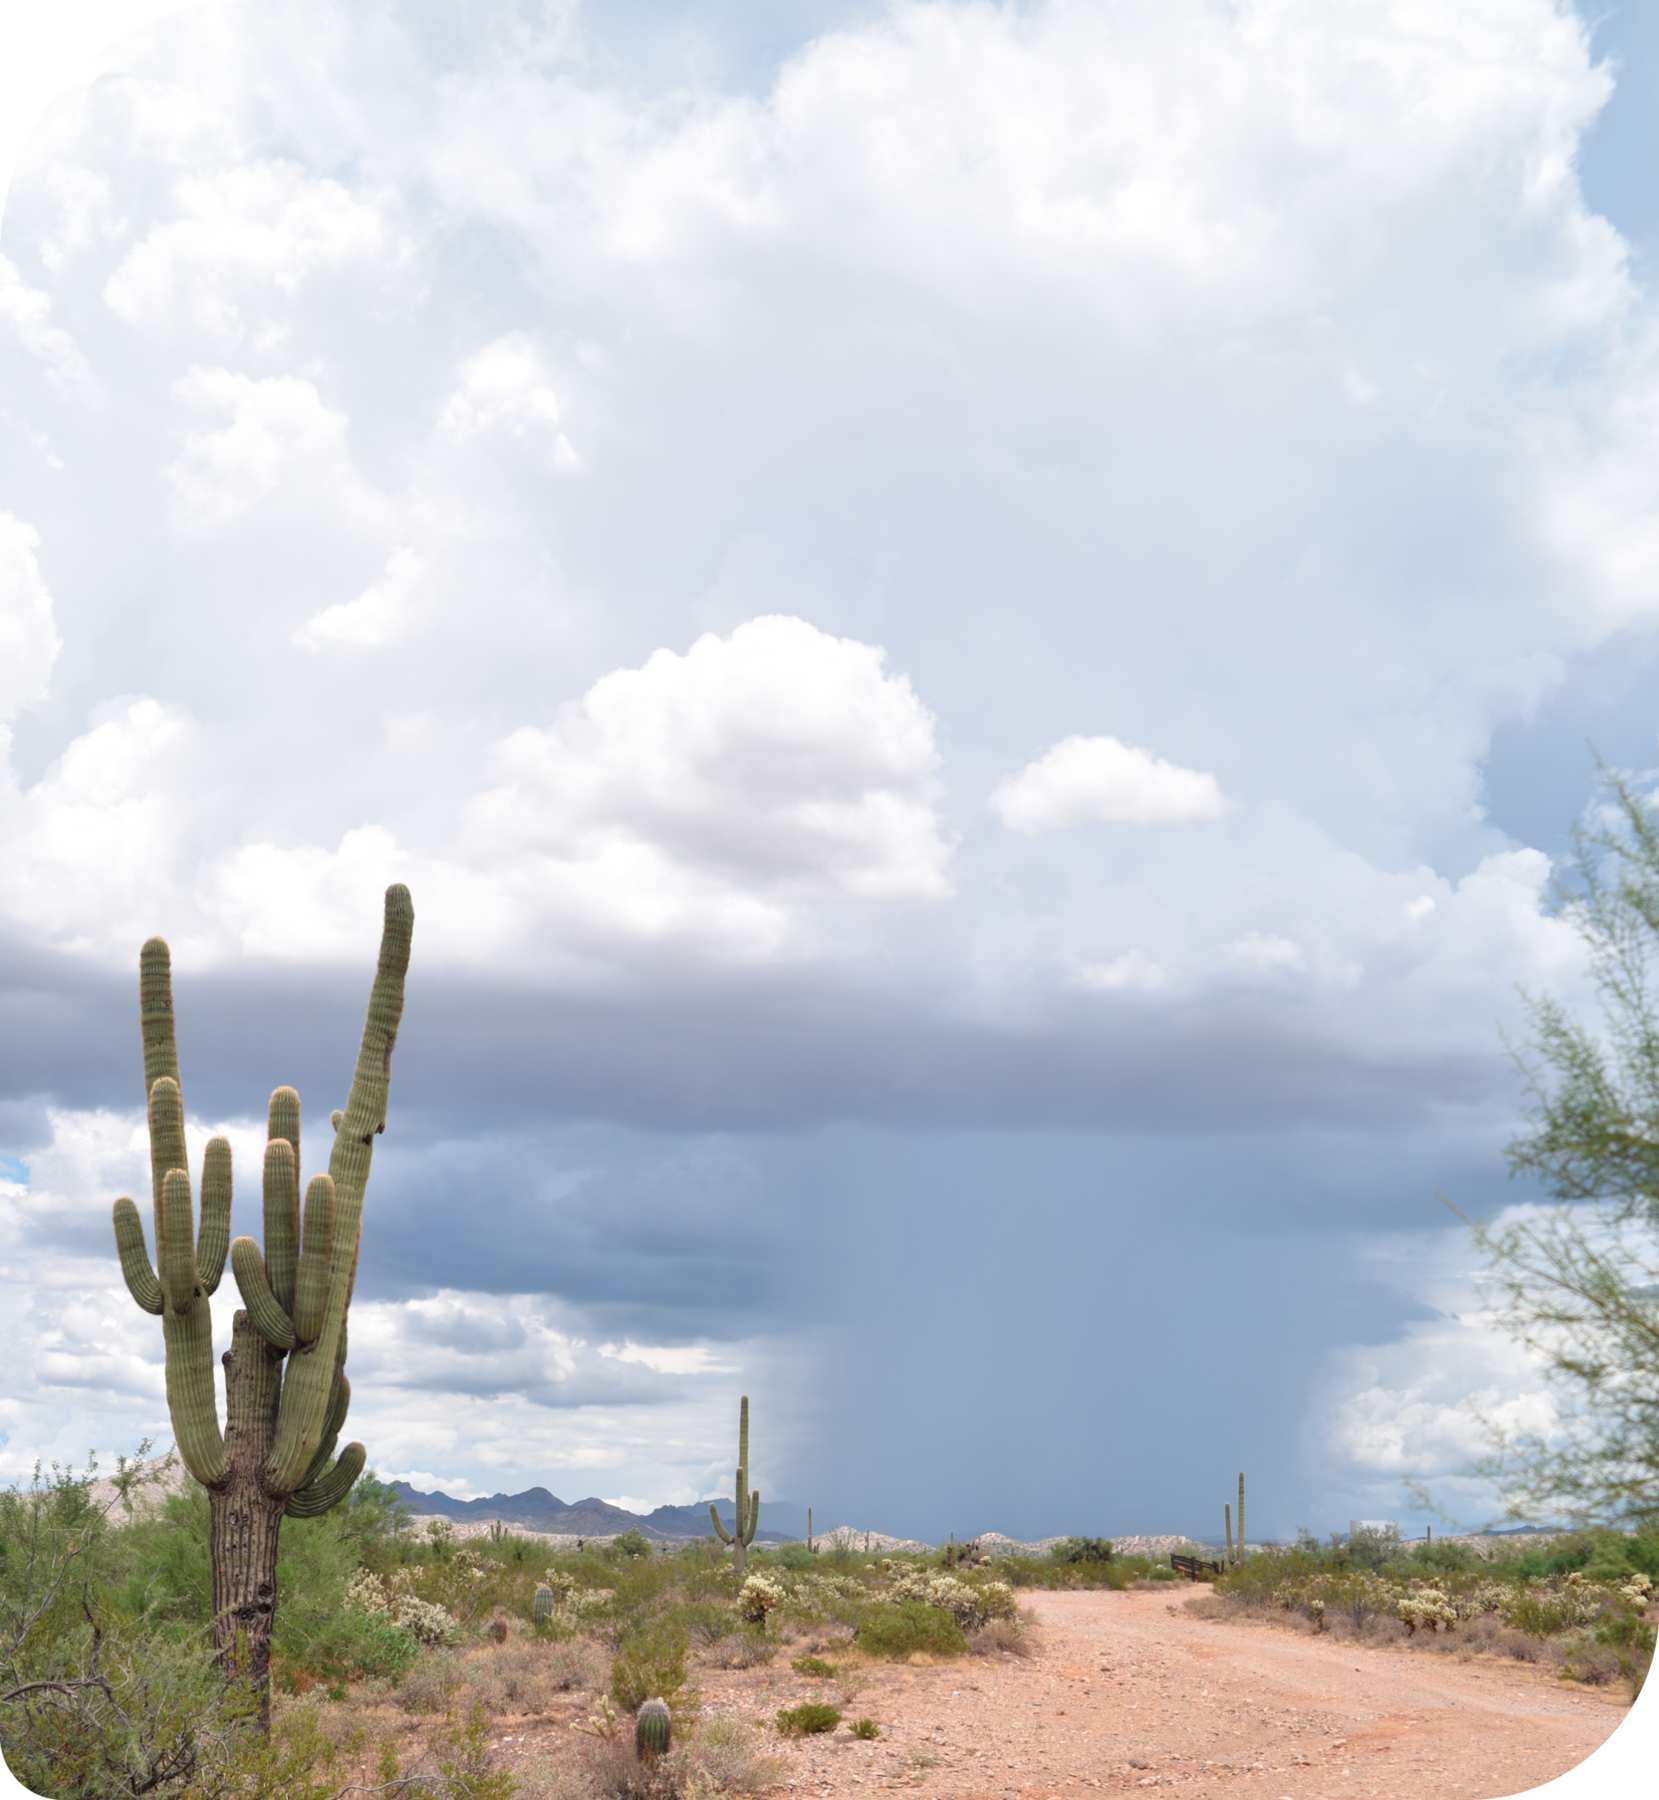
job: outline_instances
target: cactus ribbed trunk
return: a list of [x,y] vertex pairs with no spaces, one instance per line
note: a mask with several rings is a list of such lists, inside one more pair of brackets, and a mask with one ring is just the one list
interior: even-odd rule
[[[317,1517],[344,1499],[365,1466],[366,1449],[355,1441],[334,1454],[350,1403],[347,1314],[357,1266],[363,1200],[375,1138],[386,1128],[391,1060],[402,1010],[414,914],[406,887],[387,888],[379,961],[347,1105],[332,1115],[335,1134],[328,1175],[311,1180],[301,1221],[298,1196],[300,1113],[297,1093],[281,1087],[271,1095],[264,1172],[265,1253],[250,1235],[231,1240],[232,1170],[229,1141],[216,1137],[205,1146],[198,1232],[192,1199],[172,997],[170,950],[159,937],[147,941],[140,954],[140,1003],[155,1212],[156,1267],[151,1268],[136,1204],[126,1195],[114,1202],[113,1222],[122,1275],[138,1307],[163,1321],[167,1399],[179,1451],[188,1471],[208,1490],[215,1641],[226,1677],[253,1690],[261,1730],[268,1730],[270,1661],[281,1519]],[[226,1354],[227,1427],[218,1423],[210,1304],[228,1258],[246,1304],[234,1316],[232,1349]]]
[[265,1480],[282,1380],[282,1356],[267,1345],[244,1309],[234,1314],[232,1349],[225,1354],[227,1409],[225,1439],[227,1467],[223,1486],[209,1494],[215,1646],[228,1681],[246,1681],[259,1696],[259,1730],[268,1732],[271,1643],[277,1602],[276,1568],[285,1497],[269,1493]]

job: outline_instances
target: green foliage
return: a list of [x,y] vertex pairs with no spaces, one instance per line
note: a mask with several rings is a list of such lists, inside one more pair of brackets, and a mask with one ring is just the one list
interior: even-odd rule
[[793,1735],[810,1735],[833,1731],[841,1723],[842,1715],[835,1707],[823,1702],[808,1701],[789,1709],[780,1709],[777,1715],[778,1730]]
[[[10,1769],[26,1786],[74,1800],[101,1800],[110,1793],[174,1793],[200,1768],[219,1759],[247,1717],[246,1695],[227,1693],[204,1624],[175,1614],[145,1617],[126,1600],[135,1572],[120,1509],[99,1509],[89,1495],[95,1464],[82,1475],[57,1467],[36,1471],[30,1485],[0,1491],[0,1694],[0,1737]],[[132,1465],[120,1463],[115,1481],[122,1495],[138,1495],[144,1483]]]
[[997,1558],[993,1573],[1017,1587],[1126,1589],[1135,1581],[1153,1578],[1155,1571],[1163,1565],[1150,1558],[1116,1556],[1109,1562],[1094,1561],[1074,1563],[1058,1560],[1051,1556],[1036,1557],[1014,1556]]
[[1073,1536],[1052,1545],[1049,1554],[1057,1562],[1070,1565],[1090,1563],[1109,1564],[1113,1559],[1113,1543],[1107,1539]]
[[684,1630],[671,1620],[661,1620],[624,1638],[613,1661],[609,1692],[623,1711],[633,1713],[648,1698],[662,1698],[675,1713],[685,1709],[690,1696],[684,1696],[688,1639]]
[[794,1571],[810,1569],[818,1565],[819,1558],[802,1542],[789,1542],[773,1547],[763,1549],[754,1553],[752,1560],[763,1566],[774,1566]]
[[837,1673],[837,1667],[823,1659],[812,1655],[804,1655],[793,1660],[790,1666],[796,1673],[811,1679],[828,1680]]
[[608,1551],[612,1556],[620,1558],[649,1557],[653,1552],[653,1543],[635,1527],[613,1539]]
[[858,1739],[868,1741],[877,1739],[880,1735],[879,1728],[876,1721],[867,1717],[857,1719],[850,1728],[853,1736]]
[[895,1605],[878,1605],[867,1609],[856,1630],[858,1648],[873,1656],[901,1660],[915,1653],[954,1655],[966,1651],[966,1638],[953,1617],[947,1611],[916,1601],[902,1601]]
[[1575,833],[1574,873],[1552,893],[1556,913],[1574,926],[1589,949],[1600,1017],[1586,1023],[1549,996],[1526,996],[1528,1041],[1511,1051],[1526,1088],[1525,1125],[1505,1150],[1512,1173],[1536,1181],[1557,1206],[1542,1216],[1523,1216],[1500,1233],[1474,1223],[1474,1240],[1487,1259],[1482,1295],[1505,1331],[1540,1357],[1555,1393],[1557,1424],[1549,1436],[1511,1433],[1488,1421],[1493,1453],[1473,1471],[1498,1483],[1511,1518],[1659,1525],[1659,1340],[1653,1298],[1659,1278],[1659,1020],[1653,1004],[1653,961],[1659,946],[1659,824],[1646,794],[1598,761],[1608,798],[1597,825]]

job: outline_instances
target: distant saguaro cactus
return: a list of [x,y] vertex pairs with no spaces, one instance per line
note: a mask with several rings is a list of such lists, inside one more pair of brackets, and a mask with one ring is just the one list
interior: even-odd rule
[[[229,1243],[232,1185],[231,1148],[223,1137],[210,1140],[203,1157],[200,1233],[194,1227],[167,943],[152,937],[140,952],[140,999],[155,1215],[156,1269],[151,1268],[137,1207],[125,1196],[114,1205],[114,1229],[123,1276],[137,1305],[163,1319],[167,1399],[179,1452],[191,1475],[208,1489],[215,1644],[227,1677],[248,1680],[260,1695],[260,1724],[268,1726],[270,1643],[277,1601],[276,1566],[281,1518],[319,1516],[344,1498],[366,1463],[363,1444],[350,1443],[331,1461],[349,1403],[346,1316],[357,1266],[362,1206],[375,1136],[385,1129],[391,1060],[402,1010],[414,912],[405,886],[387,889],[379,962],[348,1103],[337,1113],[329,1174],[315,1176],[299,1206],[299,1096],[280,1087],[270,1097],[263,1191],[265,1252],[248,1236]],[[209,1299],[221,1280],[227,1252],[246,1307],[233,1317],[232,1348],[225,1354],[227,1414],[221,1433],[216,1403]]]
[[733,1528],[729,1533],[718,1516],[717,1504],[710,1502],[710,1516],[719,1541],[733,1545],[735,1572],[741,1575],[746,1566],[746,1547],[753,1542],[758,1521],[759,1497],[757,1489],[751,1493],[748,1487],[749,1469],[749,1401],[746,1395],[741,1397],[738,1460],[735,1484],[735,1506]]
[[533,1621],[538,1627],[551,1621],[554,1612],[555,1600],[551,1587],[544,1583],[536,1587],[533,1604]]

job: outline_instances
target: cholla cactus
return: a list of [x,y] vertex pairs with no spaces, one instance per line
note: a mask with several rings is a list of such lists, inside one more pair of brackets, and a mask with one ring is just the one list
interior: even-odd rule
[[789,1596],[784,1588],[764,1574],[752,1574],[745,1579],[737,1598],[737,1608],[741,1616],[752,1623],[763,1623],[769,1613],[786,1603]]
[[1016,1610],[1013,1590],[1006,1582],[994,1581],[973,1584],[949,1575],[921,1570],[915,1570],[897,1576],[889,1586],[888,1597],[894,1600],[914,1599],[951,1613],[963,1630],[977,1630],[993,1617],[1014,1617]]
[[1409,1592],[1398,1600],[1395,1607],[1396,1616],[1407,1625],[1408,1633],[1413,1634],[1419,1625],[1427,1625],[1432,1632],[1442,1623],[1451,1629],[1458,1621],[1457,1611],[1444,1593],[1433,1587],[1422,1587]]
[[[113,1224],[123,1278],[140,1309],[162,1317],[168,1406],[180,1454],[190,1472],[208,1491],[215,1642],[226,1676],[248,1680],[259,1694],[261,1725],[268,1726],[269,1650],[275,1613],[277,1546],[283,1516],[314,1517],[342,1500],[364,1467],[365,1447],[353,1442],[333,1457],[349,1404],[346,1315],[356,1271],[362,1207],[375,1136],[385,1129],[391,1059],[400,1019],[414,916],[408,890],[399,884],[387,889],[380,956],[349,1100],[335,1115],[330,1172],[311,1181],[301,1212],[299,1192],[299,1100],[291,1088],[277,1088],[270,1100],[264,1170],[264,1252],[250,1236],[231,1242],[232,1154],[225,1138],[213,1138],[204,1151],[198,1231],[192,1199],[167,944],[153,937],[140,955],[140,1001],[154,1209],[156,1264],[152,1270],[136,1205],[125,1196],[114,1204]],[[232,1349],[226,1357],[226,1430],[217,1413],[211,1305],[228,1256],[246,1305],[234,1315]]]
[[1652,1583],[1645,1573],[1637,1572],[1618,1590],[1621,1597],[1640,1609],[1645,1609],[1653,1600],[1654,1588]]
[[732,1530],[728,1531],[720,1519],[716,1504],[710,1502],[710,1514],[714,1529],[721,1542],[733,1545],[733,1570],[741,1577],[746,1565],[746,1547],[753,1542],[758,1521],[759,1497],[757,1489],[751,1493],[748,1487],[749,1469],[749,1401],[746,1395],[741,1397],[738,1461],[736,1472],[734,1521]]

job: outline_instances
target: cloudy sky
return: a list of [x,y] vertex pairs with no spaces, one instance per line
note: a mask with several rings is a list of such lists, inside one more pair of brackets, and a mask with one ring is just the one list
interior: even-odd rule
[[270,0],[178,11],[41,80],[56,97],[21,145],[0,228],[0,1280],[18,1351],[0,1408],[0,1473],[166,1435],[159,1334],[119,1284],[109,1202],[145,1190],[135,955],[152,931],[174,946],[186,1100],[199,1136],[228,1132],[241,1170],[238,1229],[256,1230],[257,1143],[269,1088],[294,1082],[318,1124],[345,1097],[388,880],[410,884],[418,927],[389,1128],[371,1184],[352,1333],[353,1432],[381,1472],[466,1495],[531,1486],[652,1504],[722,1491],[745,1390],[762,1493],[897,1532],[1219,1530],[1221,1502],[1249,1471],[1252,1535],[1412,1514],[1406,1477],[1472,1521],[1486,1498],[1456,1474],[1481,1442],[1463,1404],[1547,1426],[1537,1375],[1478,1319],[1466,1243],[1431,1191],[1488,1214],[1520,1200],[1499,1159],[1519,1101],[1500,1041],[1521,985],[1580,993],[1577,946],[1540,901],[1594,783],[1587,740],[1632,769],[1659,763],[1659,202],[1659,31],[1631,6],[1586,19],[1561,0],[1066,0],[363,4]]

